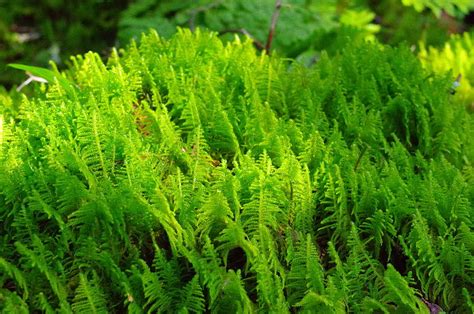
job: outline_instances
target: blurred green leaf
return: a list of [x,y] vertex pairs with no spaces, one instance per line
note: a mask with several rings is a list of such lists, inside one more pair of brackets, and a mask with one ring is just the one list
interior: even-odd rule
[[59,74],[53,71],[40,67],[26,65],[13,63],[12,64],[8,64],[8,66],[16,69],[25,71],[30,73],[35,76],[41,77],[50,83],[54,83],[55,78],[61,86],[70,94],[74,93],[73,92],[73,85],[66,79]]

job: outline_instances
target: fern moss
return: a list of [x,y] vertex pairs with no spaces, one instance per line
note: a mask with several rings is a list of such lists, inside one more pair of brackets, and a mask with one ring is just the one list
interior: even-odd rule
[[277,312],[429,312],[428,303],[437,304],[449,312],[467,312],[472,305],[473,269],[473,117],[449,92],[452,83],[449,77],[430,76],[408,49],[367,44],[350,47],[334,58],[324,57],[312,68],[305,68],[292,61],[257,53],[249,41],[224,44],[212,33],[181,30],[168,41],[153,33],[144,35],[139,45],[132,43],[126,50],[114,51],[105,64],[94,52],[73,58],[61,81],[68,80],[67,88],[56,79],[30,97],[17,98],[3,97],[0,113],[0,247],[0,308],[6,312],[36,311],[133,312]]

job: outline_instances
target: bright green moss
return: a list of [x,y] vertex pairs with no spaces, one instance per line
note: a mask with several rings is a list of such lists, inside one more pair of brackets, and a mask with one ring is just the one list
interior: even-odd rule
[[474,8],[474,4],[469,0],[402,0],[403,5],[412,6],[419,12],[423,11],[424,9],[429,8],[435,15],[440,16],[442,13],[444,11],[451,15],[460,15],[467,14],[470,9]]
[[455,97],[461,102],[465,104],[471,112],[474,112],[474,66],[473,53],[474,49],[473,36],[468,33],[461,35],[455,35],[446,43],[442,49],[430,48],[421,45],[419,56],[420,60],[425,67],[434,72],[439,74],[450,73],[454,80],[459,74],[460,76],[458,80],[459,86],[453,86],[453,89],[456,93]]
[[73,58],[65,77],[73,89],[54,83],[17,103],[18,111],[9,111],[9,100],[1,107],[2,119],[0,151],[0,231],[1,258],[0,293],[2,311],[38,310],[136,312],[148,311],[171,312],[289,312],[296,309],[305,312],[429,312],[421,297],[449,311],[468,312],[473,281],[472,230],[474,193],[472,116],[450,94],[451,78],[429,76],[408,50],[366,44],[350,48],[332,59],[325,56],[310,70],[288,60],[256,53],[250,42],[235,41],[225,46],[213,33],[180,30],[171,40],[164,40],[153,32],[121,52],[113,52],[105,65],[94,52]]

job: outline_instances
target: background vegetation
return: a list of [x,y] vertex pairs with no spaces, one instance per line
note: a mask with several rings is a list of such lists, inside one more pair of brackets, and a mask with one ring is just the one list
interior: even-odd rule
[[[68,63],[69,56],[90,51],[99,52],[103,58],[108,55],[112,46],[125,47],[132,38],[139,39],[141,33],[153,28],[166,38],[175,33],[177,26],[194,28],[199,26],[223,33],[223,38],[232,39],[230,33],[244,30],[261,43],[265,43],[272,14],[274,9],[275,0],[254,1],[250,0],[222,1],[218,0],[181,1],[129,0],[90,0],[75,2],[56,0],[20,0],[16,1],[0,0],[0,84],[9,88],[14,85],[19,85],[23,78],[19,72],[6,68],[7,63],[20,63],[45,67],[51,59],[61,67]],[[346,44],[361,38],[376,38],[382,42],[392,44],[403,42],[416,46],[421,39],[426,45],[442,46],[450,34],[471,30],[473,21],[469,10],[474,8],[474,4],[469,0],[431,1],[386,0],[382,1],[358,0],[284,0],[278,25],[278,33],[272,47],[283,55],[295,58],[311,59],[322,50],[335,52]]]

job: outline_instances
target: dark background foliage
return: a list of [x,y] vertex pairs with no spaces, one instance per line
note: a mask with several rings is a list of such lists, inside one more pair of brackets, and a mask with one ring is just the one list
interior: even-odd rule
[[[120,0],[116,1],[104,0],[71,1],[53,0],[20,0],[16,1],[0,0],[0,84],[8,88],[21,83],[24,78],[22,73],[5,67],[9,63],[21,63],[46,67],[50,59],[62,67],[67,63],[69,56],[84,53],[90,50],[107,56],[112,46],[125,46],[131,38],[139,39],[141,33],[153,28],[166,38],[175,33],[177,26],[194,28],[198,26],[221,32],[225,38],[233,38],[232,32],[244,30],[261,43],[265,43],[270,22],[274,7],[275,0],[239,0],[231,1],[211,0],[190,1]],[[273,47],[281,54],[291,57],[300,57],[305,60],[314,58],[320,50],[335,51],[346,43],[374,34],[383,42],[393,44],[404,42],[415,44],[422,40],[429,45],[442,45],[451,33],[469,30],[472,26],[472,15],[461,12],[454,7],[452,16],[445,13],[438,17],[427,9],[420,13],[411,7],[403,6],[400,0],[373,1],[369,0],[325,0],[321,1],[307,0],[288,0],[283,2]],[[349,26],[343,21],[344,17],[352,21]]]

